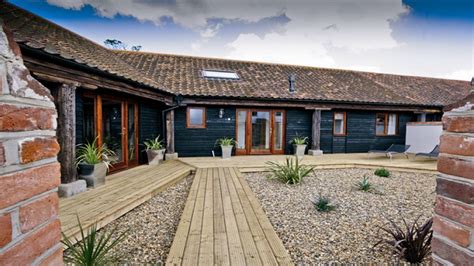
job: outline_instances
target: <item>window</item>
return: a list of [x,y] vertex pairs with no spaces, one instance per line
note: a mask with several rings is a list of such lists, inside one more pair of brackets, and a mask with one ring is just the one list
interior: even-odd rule
[[342,136],[346,135],[346,112],[335,112],[334,115],[334,123],[333,134],[336,136]]
[[398,122],[398,115],[394,113],[378,113],[376,116],[376,135],[380,136],[395,135],[397,134]]
[[187,128],[205,128],[206,126],[206,108],[202,107],[188,107],[187,110]]
[[237,80],[239,79],[239,75],[235,72],[227,71],[209,70],[203,70],[202,72],[202,76],[206,78],[226,79]]

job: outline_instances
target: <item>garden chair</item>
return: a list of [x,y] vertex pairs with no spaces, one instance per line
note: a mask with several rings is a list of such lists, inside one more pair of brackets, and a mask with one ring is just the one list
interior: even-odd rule
[[410,148],[410,145],[393,144],[386,150],[369,150],[367,155],[369,158],[369,155],[373,153],[384,154],[385,156],[390,158],[391,161],[394,154],[403,154],[408,158],[407,150]]
[[428,153],[416,153],[415,156],[415,160],[417,156],[421,156],[431,158],[437,159],[439,155],[439,145],[436,145],[432,151]]

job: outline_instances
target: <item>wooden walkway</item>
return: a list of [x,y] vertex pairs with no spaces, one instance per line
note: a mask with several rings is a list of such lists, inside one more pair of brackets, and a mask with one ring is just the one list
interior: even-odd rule
[[[375,168],[384,167],[390,170],[437,173],[437,161],[420,158],[414,159],[412,154],[408,160],[403,156],[396,155],[392,161],[384,156],[376,155],[367,156],[367,153],[353,153],[351,154],[325,154],[321,156],[310,156],[306,155],[302,160],[303,164],[313,165],[318,169],[353,168],[357,167],[364,168]],[[266,162],[270,161],[282,163],[289,155],[250,155],[246,156],[234,156],[229,159],[222,159],[219,157],[194,157],[180,158],[180,160],[189,164],[197,168],[218,167],[237,167],[242,172],[255,172],[264,171],[267,167]]]
[[160,192],[179,181],[190,174],[195,169],[188,165],[177,160],[169,161],[157,166],[151,166],[145,165],[111,175],[106,177],[106,184],[78,195],[60,200],[60,218],[62,231],[69,237],[74,236],[78,237],[80,232],[77,221],[77,214],[79,216],[82,226],[86,229],[96,222],[98,228],[101,228],[119,217],[148,200]]
[[291,260],[281,241],[278,237],[257,199],[244,179],[238,169],[229,167],[205,168],[197,170],[167,261],[166,265],[292,265]]

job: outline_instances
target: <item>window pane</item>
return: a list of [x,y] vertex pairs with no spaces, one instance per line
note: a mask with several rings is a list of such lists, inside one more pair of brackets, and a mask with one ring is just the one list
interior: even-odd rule
[[274,123],[274,148],[275,150],[279,150],[283,149],[283,113],[281,112],[275,112]]
[[237,120],[238,118],[237,125],[238,123],[237,140],[237,148],[240,149],[245,149],[246,145],[245,135],[246,129],[246,127],[247,111],[239,111]]
[[377,114],[376,121],[376,134],[379,135],[384,135],[385,133],[385,114]]
[[204,122],[203,124],[204,109],[198,108],[190,108],[189,111],[189,124],[192,126],[203,126]]
[[135,105],[133,104],[128,104],[128,154],[129,160],[132,161],[136,159],[136,146],[135,139],[136,141],[135,126]]
[[114,152],[115,156],[111,160],[116,163],[123,161],[122,132],[122,103],[119,101],[104,99],[102,102],[102,111],[103,115],[102,119],[103,123],[103,142],[106,147]]
[[252,149],[257,150],[265,150],[270,148],[270,137],[269,139],[270,131],[270,112],[261,111],[257,112],[252,112]]
[[389,114],[388,119],[388,127],[387,134],[390,135],[394,135],[396,134],[397,120],[397,115],[395,114]]
[[335,113],[334,118],[335,116],[334,125],[334,133],[337,134],[341,135],[345,134],[344,115],[344,113]]
[[94,98],[84,97],[83,100],[83,142],[86,143],[91,143],[95,140],[96,136],[95,129],[95,121],[94,102]]

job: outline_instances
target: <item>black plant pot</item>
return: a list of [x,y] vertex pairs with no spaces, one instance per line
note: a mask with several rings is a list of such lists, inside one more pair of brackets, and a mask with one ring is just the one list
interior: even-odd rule
[[83,163],[79,164],[79,174],[82,175],[91,175],[93,173],[94,169],[94,165],[88,164],[81,164]]

